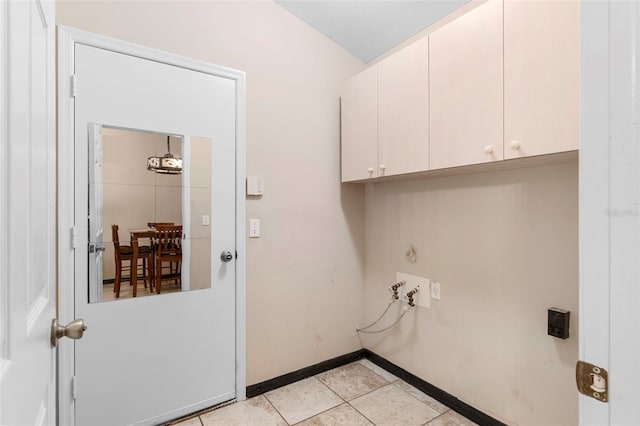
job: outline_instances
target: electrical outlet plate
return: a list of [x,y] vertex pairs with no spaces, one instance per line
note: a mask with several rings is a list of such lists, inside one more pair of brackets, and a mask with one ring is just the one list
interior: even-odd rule
[[396,273],[396,282],[404,281],[407,283],[399,289],[400,294],[405,294],[416,287],[420,288],[414,297],[414,302],[416,306],[427,308],[430,308],[430,295],[429,291],[430,287],[430,283],[428,278],[421,277],[399,272]]

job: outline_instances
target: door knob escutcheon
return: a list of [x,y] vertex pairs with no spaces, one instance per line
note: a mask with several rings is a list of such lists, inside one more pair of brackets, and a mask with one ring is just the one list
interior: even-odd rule
[[51,326],[51,334],[50,339],[52,347],[56,347],[59,339],[66,336],[72,339],[78,339],[82,338],[84,333],[87,329],[87,327],[84,323],[83,319],[78,319],[71,322],[66,326],[61,326],[57,319],[53,319]]

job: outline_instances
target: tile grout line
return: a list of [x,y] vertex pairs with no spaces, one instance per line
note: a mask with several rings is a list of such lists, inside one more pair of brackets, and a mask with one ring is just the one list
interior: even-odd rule
[[[315,378],[321,383],[334,394],[340,398],[343,402],[348,402],[347,400],[340,395],[325,383],[318,377],[320,374],[329,373],[327,372],[332,371],[334,370],[329,370],[329,371],[322,373],[320,373],[314,376],[311,376]],[[337,367],[340,368],[342,367]]]
[[421,426],[426,426],[430,423],[443,416],[450,411],[452,410],[450,409],[448,409],[448,410],[440,414],[432,419],[428,421],[423,425]]
[[261,397],[259,396],[264,396],[264,398],[267,402],[275,411],[288,426],[292,426],[291,425],[284,417],[271,401],[269,399],[267,396],[268,391],[267,393],[251,398],[251,399]]
[[[422,426],[426,426],[427,425],[436,419],[448,413],[453,412],[460,415],[465,419],[471,421],[471,420],[457,412],[447,405],[436,400],[434,400],[447,409],[441,413],[437,410],[415,396],[408,392],[403,389],[397,385],[398,382],[402,382],[412,387],[421,393],[432,399],[434,399],[429,395],[407,382],[400,378],[396,377],[396,380],[389,383],[395,385],[399,389],[406,393],[418,401],[439,413],[437,416],[430,420]],[[368,368],[375,373],[375,371],[363,364],[361,364]],[[363,396],[375,391],[371,391],[361,396]],[[362,359],[367,359],[366,357]],[[372,364],[376,365],[375,363]]]
[[[349,400],[346,399],[337,394],[336,392],[323,382],[319,378],[318,380],[322,383],[345,402],[351,405],[349,402],[369,394],[391,384],[392,384],[401,379],[396,379],[395,381],[391,382],[384,378],[374,371],[369,368],[365,366],[364,367],[369,369],[372,372],[380,377],[388,383],[386,383],[374,389],[368,391],[363,394],[354,397]],[[324,374],[325,373],[320,373],[317,375]],[[359,362],[358,360],[354,362]],[[340,368],[342,367],[337,367]],[[328,370],[331,371],[333,370]],[[315,377],[317,376],[312,376]]]
[[[348,402],[338,394],[331,388],[321,380],[316,376],[318,376],[324,373],[318,373],[319,374],[317,374],[313,376],[310,376],[314,378],[332,393],[338,397],[342,402],[335,406],[329,408],[313,415],[304,419],[303,419],[296,423],[294,424],[298,424],[305,421],[313,418],[319,415],[327,412],[344,404]],[[328,370],[331,371],[333,370]]]
[[373,425],[376,426],[374,422],[368,417],[363,413],[361,412],[355,407],[348,402],[346,403],[358,413],[366,419]]
[[344,401],[336,406],[332,407],[306,418],[301,420],[300,421],[288,426],[293,426],[301,424],[301,423],[314,418],[318,416],[341,406],[348,404],[347,402],[343,400]]
[[379,390],[385,387],[396,384],[394,383],[396,382],[387,382],[387,383],[375,389],[370,390],[363,394],[353,398],[350,400],[345,402],[351,403],[350,402],[370,394]]
[[410,385],[399,378],[394,381],[386,384],[354,398],[348,401],[346,401],[348,405],[355,409],[355,410],[373,424],[375,425],[375,423],[363,413],[359,411],[356,407],[351,404],[351,402],[377,391],[385,387],[390,386],[395,386],[399,390],[406,394],[420,403],[437,412],[438,412],[438,415],[429,420],[421,426],[426,426],[431,422],[452,410],[452,409],[445,405],[446,409],[444,412],[440,412],[426,403],[420,400],[403,389],[397,386],[397,382],[402,381],[408,385]]
[[[353,409],[373,425],[375,426],[375,423],[369,418],[352,405],[350,402],[376,391],[382,388],[391,384],[395,383],[398,379],[393,382],[389,382],[389,381],[367,366],[359,362],[359,360],[354,363],[358,363],[373,373],[377,375],[387,382],[387,383],[383,385],[369,391],[361,395],[355,397],[350,400],[347,400],[343,398],[327,385],[319,379],[317,380],[322,383],[335,394],[343,400],[347,405]],[[317,375],[323,374],[322,372]]]
[[434,402],[435,401],[446,408],[445,411],[441,412],[437,410],[425,402],[421,400],[407,391],[398,386],[397,381],[401,381],[409,386],[413,387],[414,389],[432,399],[433,399],[433,398],[416,388],[410,384],[400,379],[392,383],[401,390],[417,400],[418,401],[426,405],[439,413],[439,415],[435,417],[434,418],[434,419],[445,413],[452,410],[451,409],[451,408],[444,404],[443,404],[438,401],[434,399]]

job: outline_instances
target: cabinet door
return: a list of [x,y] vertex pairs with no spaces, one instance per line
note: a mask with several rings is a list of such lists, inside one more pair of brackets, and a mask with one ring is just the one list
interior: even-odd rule
[[580,25],[579,2],[575,0],[551,1],[520,1],[506,0],[504,4],[504,33],[505,122],[504,157],[509,158],[558,152],[578,149],[579,81],[579,29]]
[[396,53],[378,64],[378,126],[379,136],[378,149],[379,171],[380,175],[394,175],[428,170],[428,137],[429,104],[428,69],[428,39],[424,38]]
[[502,1],[491,0],[432,33],[430,37],[430,168],[434,169],[503,160],[503,78]]
[[350,79],[341,100],[341,109],[342,121],[341,125],[342,139],[342,182],[365,179],[378,176],[377,157],[377,69],[375,65]]

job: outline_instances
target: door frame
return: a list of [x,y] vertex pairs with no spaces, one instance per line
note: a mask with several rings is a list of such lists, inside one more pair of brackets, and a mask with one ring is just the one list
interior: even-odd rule
[[640,59],[640,5],[636,2],[607,1],[581,2],[581,105],[579,250],[580,254],[579,323],[579,358],[609,371],[608,403],[603,403],[583,395],[579,395],[579,425],[609,425],[630,424],[640,419],[640,407],[633,397],[640,375],[637,366],[640,343],[637,338],[639,325],[637,311],[640,301],[637,283],[640,272],[637,262],[640,252],[640,209],[640,150],[637,145],[640,138],[640,70],[634,63]]
[[[74,117],[75,102],[72,91],[73,85],[71,77],[74,73],[74,44],[85,45],[233,80],[236,86],[236,214],[235,244],[237,252],[235,294],[235,360],[236,400],[244,400],[246,396],[246,253],[245,226],[245,72],[235,70],[96,34],[64,26],[58,26],[58,197],[58,279],[59,321],[64,324],[74,320],[74,258],[73,254],[74,234]],[[68,340],[60,343],[58,351],[58,402],[59,424],[75,424],[75,415],[72,383],[75,365],[73,342]],[[91,324],[87,325],[90,334]]]

